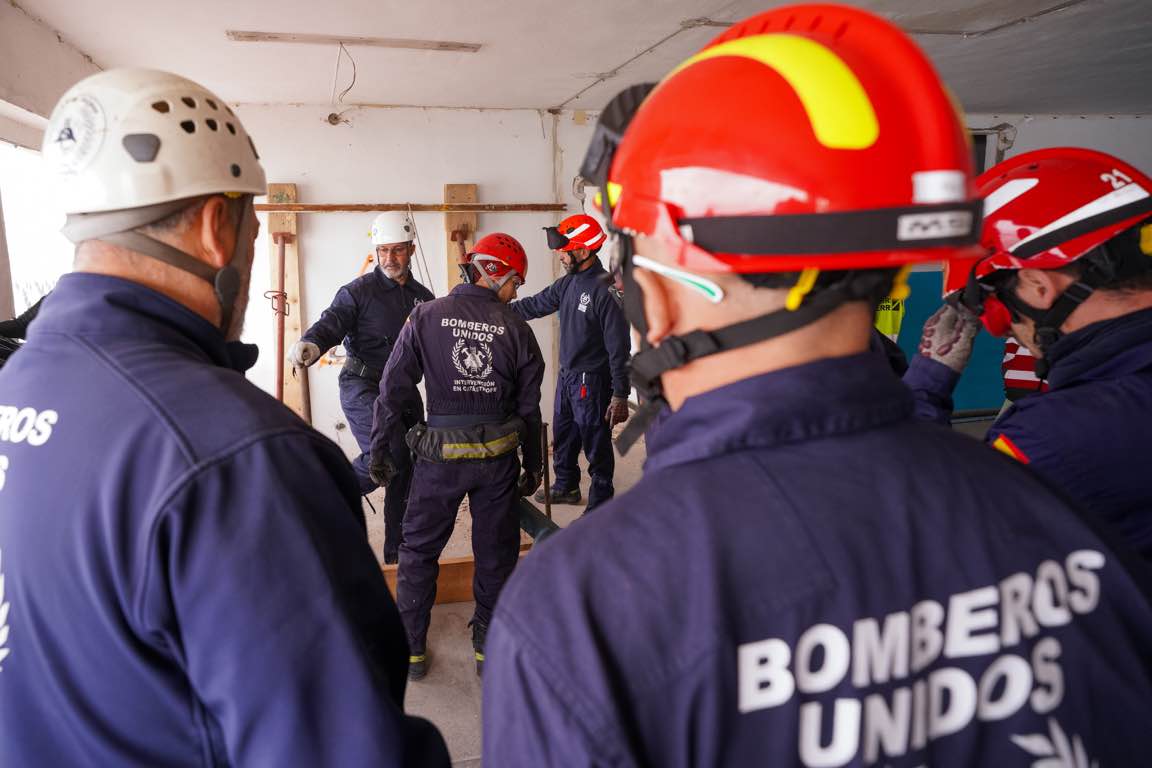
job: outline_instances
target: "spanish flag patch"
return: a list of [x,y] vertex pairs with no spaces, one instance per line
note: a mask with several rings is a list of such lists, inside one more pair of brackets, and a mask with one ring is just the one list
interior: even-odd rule
[[1003,453],[1024,464],[1029,464],[1030,460],[1028,456],[1005,435],[1001,434],[993,441],[992,446]]

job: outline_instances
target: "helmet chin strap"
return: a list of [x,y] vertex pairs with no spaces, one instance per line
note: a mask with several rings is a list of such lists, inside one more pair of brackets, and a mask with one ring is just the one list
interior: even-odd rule
[[78,245],[87,240],[97,240],[119,246],[155,259],[199,278],[212,286],[221,315],[219,328],[226,336],[230,330],[241,281],[239,273],[234,266],[247,248],[250,254],[252,226],[246,207],[237,230],[235,247],[228,264],[218,269],[171,245],[143,233],[140,229],[189,206],[189,200],[178,200],[146,207],[106,212],[70,214],[62,231],[67,238]]
[[848,301],[880,299],[891,290],[894,275],[877,272],[846,272],[839,281],[813,292],[808,284],[795,308],[784,308],[713,330],[695,330],[679,336],[665,337],[654,347],[647,343],[648,327],[644,311],[643,292],[633,275],[631,238],[623,237],[624,310],[629,321],[641,335],[641,350],[634,355],[629,364],[630,379],[643,400],[641,406],[616,440],[621,456],[626,454],[668,402],[663,389],[662,374],[705,357],[755,344],[790,332],[815,322]]

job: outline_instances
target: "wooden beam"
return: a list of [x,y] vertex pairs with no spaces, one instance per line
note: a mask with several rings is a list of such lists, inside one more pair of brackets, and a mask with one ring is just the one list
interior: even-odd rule
[[[523,203],[479,204],[462,201],[451,203],[447,201],[442,204],[395,203],[337,204],[300,204],[275,201],[269,195],[269,202],[255,205],[255,209],[260,212],[307,213],[403,211],[422,212],[462,213],[507,212],[562,212],[568,210],[564,203]],[[445,185],[450,186],[469,186],[467,185]]]
[[[474,601],[473,580],[475,565],[473,556],[440,558],[435,604]],[[387,584],[395,599],[398,565],[383,565],[382,567]],[[532,545],[524,543],[520,547],[520,557],[530,550]]]
[[[300,271],[296,213],[269,213],[268,221],[271,285],[274,291],[277,285],[278,247],[271,234],[283,231],[292,235],[285,246],[285,273],[284,288],[287,298],[288,315],[285,319],[284,348],[289,349],[302,335],[302,320],[300,306]],[[291,364],[284,358],[276,363],[283,366],[284,384],[284,403],[311,424],[310,405],[307,396],[307,369],[297,371],[294,377]],[[268,184],[268,200],[274,204],[296,203],[297,198],[297,188],[295,184]]]
[[478,188],[476,184],[445,184],[444,189],[444,206],[446,210],[445,221],[445,230],[447,245],[447,285],[448,291],[462,282],[458,266],[459,260],[459,244],[452,239],[453,232],[460,231],[465,232],[465,246],[468,251],[474,245],[478,222],[477,212],[464,212],[448,206],[475,205],[478,198]]

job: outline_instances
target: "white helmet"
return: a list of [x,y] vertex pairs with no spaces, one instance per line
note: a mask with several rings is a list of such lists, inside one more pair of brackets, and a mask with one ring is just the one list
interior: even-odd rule
[[413,242],[415,229],[408,214],[400,211],[388,211],[380,214],[374,219],[371,230],[372,243],[374,246],[404,242]]
[[113,69],[88,77],[72,87],[55,107],[44,135],[43,158],[59,183],[58,197],[66,214],[89,213],[137,208],[215,193],[266,194],[266,178],[252,141],[231,108],[207,89],[189,80],[167,72],[141,69]]

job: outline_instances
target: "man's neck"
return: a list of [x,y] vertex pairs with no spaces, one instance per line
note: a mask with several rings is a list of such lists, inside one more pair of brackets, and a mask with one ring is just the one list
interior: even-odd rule
[[865,352],[869,348],[872,314],[863,303],[855,302],[842,306],[823,318],[796,331],[751,345],[701,358],[683,367],[664,373],[662,380],[665,395],[674,410],[679,409],[686,399],[748,378],[829,358],[844,357]]
[[1066,334],[1072,333],[1089,325],[1113,319],[1146,309],[1152,308],[1152,291],[1145,291],[1126,293],[1097,290],[1071,314],[1061,328],[1062,332]]

